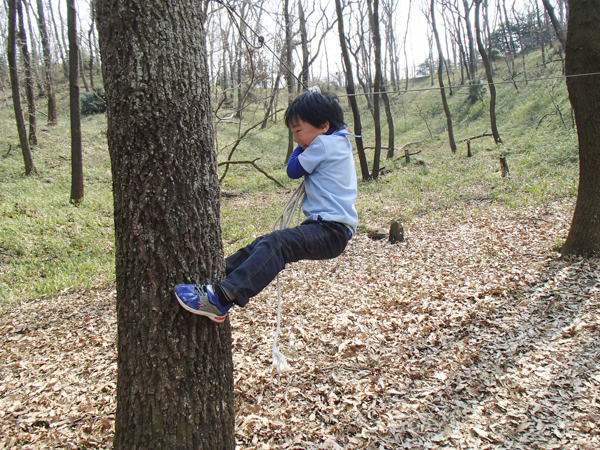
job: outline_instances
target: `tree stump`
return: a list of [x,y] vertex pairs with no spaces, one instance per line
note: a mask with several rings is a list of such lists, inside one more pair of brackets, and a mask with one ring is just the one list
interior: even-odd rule
[[399,222],[395,221],[391,223],[391,224],[389,232],[389,242],[393,244],[399,243],[404,241],[404,230],[402,226]]
[[501,170],[501,175],[503,178],[509,175],[509,170],[505,155],[499,158],[499,159]]

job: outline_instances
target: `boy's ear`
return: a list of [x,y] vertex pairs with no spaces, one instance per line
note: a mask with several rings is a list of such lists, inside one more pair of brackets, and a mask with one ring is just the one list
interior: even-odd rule
[[320,129],[325,132],[329,131],[330,127],[330,125],[329,121],[325,121],[321,126]]

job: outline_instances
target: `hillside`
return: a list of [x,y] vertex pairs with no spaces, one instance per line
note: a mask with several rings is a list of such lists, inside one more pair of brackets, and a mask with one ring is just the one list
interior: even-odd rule
[[[231,310],[235,388],[237,449],[554,449],[591,450],[600,447],[599,287],[599,259],[562,259],[558,251],[568,231],[576,194],[578,168],[577,143],[560,66],[542,67],[535,53],[528,57],[530,83],[498,85],[498,122],[503,144],[495,145],[490,137],[472,140],[472,157],[467,157],[464,141],[454,155],[448,147],[439,95],[427,79],[411,80],[408,92],[392,94],[397,147],[411,143],[411,164],[401,159],[383,160],[384,170],[377,181],[359,182],[359,231],[341,257],[328,261],[305,261],[290,266],[281,275],[284,306],[279,346],[293,368],[280,376],[271,365],[271,348],[276,316],[276,289],[270,285],[245,308]],[[85,200],[80,206],[69,205],[70,155],[66,87],[60,87],[60,123],[54,128],[39,125],[40,144],[33,152],[40,175],[25,178],[7,91],[0,112],[0,448],[112,448],[116,401],[116,318],[110,161],[106,145],[106,121],[103,115],[83,117]],[[254,160],[286,188],[245,166],[233,166],[222,183],[221,224],[227,254],[269,230],[298,182],[285,179],[284,163],[287,129],[279,122],[249,134],[234,152],[234,160]],[[450,98],[457,141],[489,131],[486,96],[472,106],[460,88]],[[260,109],[245,111],[242,123],[228,119],[217,124],[219,157],[225,160],[238,133],[262,119]],[[387,229],[391,220],[402,221],[407,240],[395,245],[368,237],[367,229]],[[364,138],[367,147],[373,139],[373,127],[363,102]],[[511,175],[502,178],[498,158],[506,157]],[[502,61],[496,63],[498,79],[503,79]]]

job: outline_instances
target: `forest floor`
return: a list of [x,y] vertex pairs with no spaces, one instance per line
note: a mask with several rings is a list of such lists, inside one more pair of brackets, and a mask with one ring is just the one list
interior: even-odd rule
[[[271,348],[276,316],[276,290],[273,283],[243,310],[232,310],[237,441],[239,449],[593,449],[600,448],[600,259],[562,259],[552,246],[567,234],[573,210],[573,199],[559,199],[539,207],[512,209],[483,201],[451,209],[436,217],[416,217],[406,229],[407,241],[394,245],[358,233],[341,257],[327,262],[302,262],[291,266],[281,274],[284,302],[280,348],[293,369],[280,375],[271,367]],[[116,374],[116,327],[114,287],[78,292],[66,291],[53,299],[4,305],[0,315],[0,448],[44,449],[74,448],[111,448],[114,425]]]

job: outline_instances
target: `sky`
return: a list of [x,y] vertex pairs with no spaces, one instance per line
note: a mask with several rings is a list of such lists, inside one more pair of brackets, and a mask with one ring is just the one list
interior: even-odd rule
[[[407,52],[409,69],[412,73],[413,67],[423,62],[427,59],[429,52],[427,33],[428,24],[423,11],[429,4],[429,0],[393,0],[396,8],[395,23],[398,45],[401,46],[407,23],[407,19],[410,9],[410,20],[407,41]],[[325,79],[328,69],[331,74],[341,70],[342,66],[337,27],[336,25],[328,34],[326,41],[327,54],[322,50],[312,69],[312,76]],[[265,37],[265,42],[273,48],[274,44],[274,35],[276,31],[275,20],[281,20],[281,0],[266,0],[265,7],[261,22],[264,29],[259,32]],[[89,0],[76,0],[81,23],[84,29],[89,28]],[[334,0],[314,0],[319,8],[324,8],[330,21],[336,18]],[[509,0],[507,5],[510,10],[514,2],[516,10],[525,10],[525,4],[530,0]],[[309,26],[314,27],[322,14],[318,11],[308,17]],[[53,5],[60,4],[63,9],[63,17],[66,18],[66,6],[64,1],[52,0]],[[404,66],[403,50],[401,48],[401,65]],[[351,29],[351,24],[345,23],[346,30]],[[296,7],[293,7],[292,14],[297,15]],[[229,0],[231,4],[237,3],[233,0]],[[313,0],[307,0],[311,5]],[[489,2],[495,4],[495,0]]]

